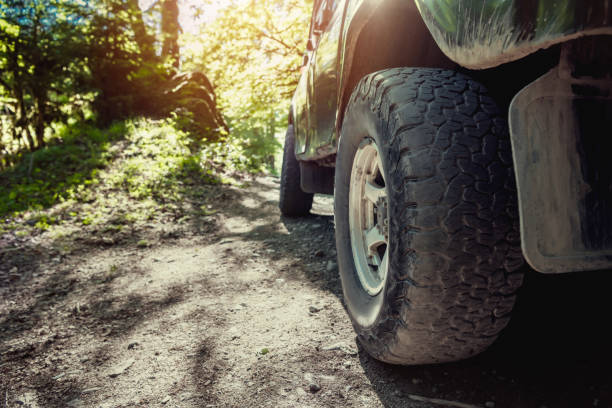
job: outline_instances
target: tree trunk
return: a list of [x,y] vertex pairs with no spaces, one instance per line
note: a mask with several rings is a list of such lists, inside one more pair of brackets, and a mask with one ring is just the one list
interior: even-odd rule
[[[35,144],[30,132],[27,117],[27,112],[26,112],[22,85],[20,81],[16,81],[13,93],[17,101],[15,114],[14,125],[15,133],[18,137],[20,141],[25,139],[28,148],[31,152],[35,149]],[[18,131],[19,128],[22,131]]]
[[162,0],[161,7],[161,15],[162,19],[161,26],[163,40],[162,45],[162,59],[171,58],[173,68],[178,69],[180,64],[180,52],[178,42],[179,33],[180,33],[178,0]]
[[42,148],[45,144],[44,138],[45,124],[45,116],[46,102],[43,97],[37,96],[35,100],[36,116],[34,127],[37,144],[37,148]]
[[130,18],[130,24],[134,34],[134,38],[139,47],[142,58],[146,61],[153,61],[155,58],[154,41],[154,37],[148,33],[143,18],[142,12],[138,4],[138,0],[128,0],[127,6]]
[[26,138],[29,150],[33,152],[35,149],[35,143],[29,128],[30,127],[26,125],[23,129],[23,133],[25,133]]

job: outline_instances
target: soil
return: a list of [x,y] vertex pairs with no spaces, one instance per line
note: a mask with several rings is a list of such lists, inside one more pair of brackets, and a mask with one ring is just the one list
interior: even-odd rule
[[552,276],[543,276],[527,269],[526,285],[520,294],[513,321],[496,343],[484,353],[467,361],[437,366],[402,367],[383,364],[369,357],[358,345],[343,304],[335,257],[332,197],[316,197],[311,217],[283,219],[277,210],[278,178],[262,177],[251,182],[247,188],[217,186],[210,190],[215,199],[208,216],[192,222],[153,226],[140,234],[138,242],[120,237],[108,238],[85,230],[68,250],[44,235],[34,237],[0,236],[0,407],[441,407],[611,407],[611,340],[606,317],[612,305],[609,295],[610,274],[605,272]]

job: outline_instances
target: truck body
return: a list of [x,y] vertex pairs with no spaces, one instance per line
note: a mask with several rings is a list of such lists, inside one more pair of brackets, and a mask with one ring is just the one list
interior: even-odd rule
[[611,179],[607,156],[595,152],[607,150],[609,138],[600,137],[602,131],[610,133],[612,52],[612,0],[316,0],[302,75],[292,101],[290,120],[295,132],[295,155],[303,165],[304,188],[312,192],[331,192],[329,180],[332,175],[346,105],[359,80],[366,74],[394,67],[426,67],[452,69],[467,73],[484,84],[508,113],[512,140],[521,219],[522,246],[525,257],[536,270],[553,273],[612,267]]

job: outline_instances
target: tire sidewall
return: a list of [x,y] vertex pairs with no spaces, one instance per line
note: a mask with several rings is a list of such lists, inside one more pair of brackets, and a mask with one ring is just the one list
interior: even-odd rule
[[[336,241],[339,271],[342,283],[344,299],[354,325],[360,331],[374,328],[386,317],[388,306],[387,298],[391,281],[391,258],[389,258],[389,266],[387,276],[382,290],[375,296],[368,294],[363,287],[357,274],[352,250],[349,219],[349,200],[352,166],[357,151],[361,143],[368,138],[372,139],[376,144],[382,157],[384,176],[385,180],[389,180],[386,157],[388,150],[384,138],[382,121],[372,111],[366,101],[355,99],[351,99],[343,123],[336,161],[334,202],[336,231]],[[391,254],[391,233],[389,247],[389,257]]]
[[302,191],[300,184],[300,166],[295,154],[295,144],[294,125],[289,125],[286,133],[285,142],[283,150],[283,156],[281,172],[281,181],[279,203],[279,207],[282,215],[291,217],[306,216],[310,211],[313,199],[313,194]]

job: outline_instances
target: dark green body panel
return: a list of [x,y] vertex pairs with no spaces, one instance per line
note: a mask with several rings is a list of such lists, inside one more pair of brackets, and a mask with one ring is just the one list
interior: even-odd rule
[[[320,31],[311,28],[312,50],[308,51],[308,60],[293,98],[291,115],[295,125],[296,139],[296,154],[298,159],[324,161],[335,154],[344,105],[355,83],[350,77],[353,73],[368,74],[362,66],[373,66],[379,69],[396,66],[421,66],[449,68],[448,60],[470,69],[490,68],[522,58],[540,49],[587,35],[612,34],[612,0],[317,0],[314,6],[329,4],[331,9]],[[365,30],[366,36],[376,32],[389,41],[369,42],[361,35]],[[441,50],[445,54],[444,58],[434,55]],[[369,49],[359,49],[365,43]],[[393,38],[393,29],[398,34]]]

